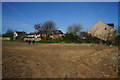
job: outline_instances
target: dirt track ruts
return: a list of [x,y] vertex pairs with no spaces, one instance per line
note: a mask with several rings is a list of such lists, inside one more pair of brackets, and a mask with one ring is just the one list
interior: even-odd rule
[[64,77],[69,78],[113,78],[117,77],[117,73],[114,70],[112,65],[116,62],[117,51],[117,47],[111,47],[99,45],[90,45],[72,44],[57,43],[51,44],[47,44],[40,43],[42,44],[38,44],[32,45],[34,44],[29,45],[25,43],[19,42],[3,42],[2,45],[2,62],[3,62],[2,66],[2,70],[3,74],[2,73],[3,78],[66,78]]

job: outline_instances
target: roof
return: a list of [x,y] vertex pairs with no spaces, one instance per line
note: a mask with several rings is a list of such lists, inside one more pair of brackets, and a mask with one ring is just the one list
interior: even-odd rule
[[16,32],[18,35],[25,34],[26,34],[26,32],[16,31]]
[[60,30],[53,30],[51,31],[55,34],[62,34],[64,33]]
[[18,33],[25,33],[27,32],[17,31],[15,32]]
[[37,33],[39,32],[32,32],[27,35],[30,35],[39,34]]
[[114,24],[112,23],[107,23],[107,25],[108,25],[113,28],[114,28]]
[[[46,30],[42,30],[39,32],[35,32],[29,33],[29,35],[40,34],[44,34],[48,32]],[[62,34],[64,33],[60,30],[50,30],[55,34]]]
[[92,28],[98,23],[104,23],[104,24],[110,26],[108,27],[114,28],[114,23],[105,23],[103,21],[99,21],[95,23],[88,31]]

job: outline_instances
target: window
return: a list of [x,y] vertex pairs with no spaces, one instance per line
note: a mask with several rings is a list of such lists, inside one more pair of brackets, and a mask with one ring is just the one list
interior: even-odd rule
[[107,30],[107,28],[104,29]]

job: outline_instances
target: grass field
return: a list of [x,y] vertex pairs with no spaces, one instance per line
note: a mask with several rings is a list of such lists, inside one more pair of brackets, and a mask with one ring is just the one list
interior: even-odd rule
[[2,74],[3,78],[113,78],[117,77],[117,73],[115,71],[115,65],[117,61],[117,47],[107,46],[99,45],[79,44],[75,44],[55,43],[43,43],[39,44],[39,43],[29,45],[23,42],[15,42],[3,41],[2,46]]

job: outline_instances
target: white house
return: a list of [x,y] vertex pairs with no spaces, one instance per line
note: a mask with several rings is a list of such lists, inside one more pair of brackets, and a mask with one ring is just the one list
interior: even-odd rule
[[[41,40],[42,38],[46,37],[46,35],[47,31],[43,30],[39,31],[41,32],[33,32],[28,34],[26,38],[23,39],[26,40],[28,39],[31,40],[35,39],[37,41]],[[52,30],[50,34],[52,34],[50,36],[52,39],[59,36],[63,36],[64,35],[62,31],[60,30]]]
[[27,33],[25,32],[17,31],[13,33],[13,36],[14,40],[24,39],[22,38],[26,37]]

